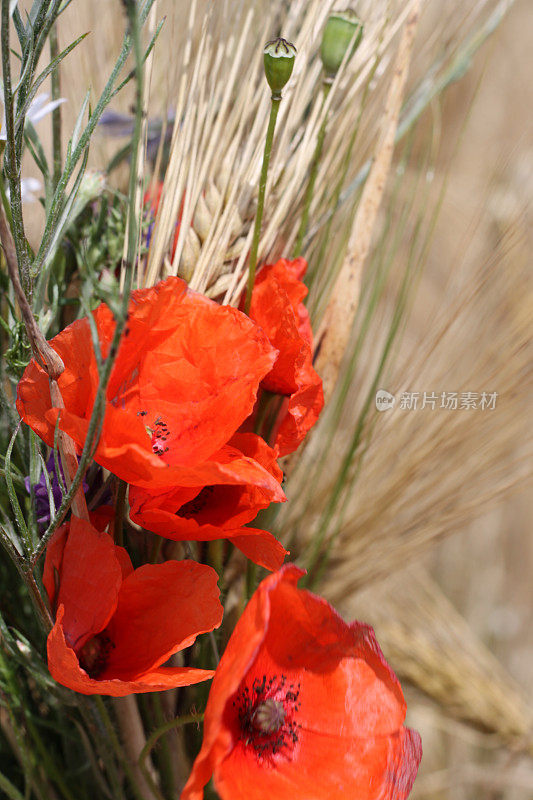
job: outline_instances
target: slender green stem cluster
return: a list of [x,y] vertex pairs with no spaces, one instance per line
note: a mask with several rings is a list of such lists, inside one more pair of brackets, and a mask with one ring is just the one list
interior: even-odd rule
[[350,60],[356,51],[362,37],[363,25],[353,10],[349,9],[345,11],[333,12],[328,19],[323,32],[320,52],[323,66],[322,89],[322,111],[324,115],[318,134],[305,193],[302,214],[294,248],[293,257],[297,259],[301,254],[304,240],[308,225],[311,206],[320,162],[322,155],[328,122],[328,114],[324,112],[332,84],[342,64]]
[[[304,237],[307,230],[311,203],[314,194],[314,190],[324,143],[327,128],[328,118],[325,114],[319,130],[319,131],[311,165],[304,201],[302,215],[293,254],[295,259],[301,255]],[[322,110],[324,109],[331,87],[331,82],[323,82]]]

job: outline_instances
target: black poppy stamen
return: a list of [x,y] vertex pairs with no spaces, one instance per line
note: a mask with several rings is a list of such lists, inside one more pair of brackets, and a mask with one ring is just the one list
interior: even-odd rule
[[237,712],[241,741],[254,750],[258,757],[270,757],[282,752],[288,756],[298,741],[298,732],[301,725],[295,720],[301,705],[299,701],[300,685],[288,684],[286,676],[282,675],[279,679],[277,675],[268,678],[264,675],[261,679],[255,678],[251,687],[245,686],[241,688],[233,704]]
[[[153,427],[146,426],[146,430],[151,439],[153,453],[160,457],[169,451],[169,447],[165,444],[169,437],[170,432],[166,423],[159,416],[153,424]],[[140,412],[143,416],[143,412]]]
[[115,645],[106,634],[101,633],[96,635],[87,641],[78,653],[78,657],[80,665],[91,678],[96,679],[104,672],[108,662],[109,656]]
[[211,498],[215,488],[214,486],[206,486],[201,490],[197,496],[182,506],[178,512],[179,516],[188,519],[193,518],[203,511],[209,502]]

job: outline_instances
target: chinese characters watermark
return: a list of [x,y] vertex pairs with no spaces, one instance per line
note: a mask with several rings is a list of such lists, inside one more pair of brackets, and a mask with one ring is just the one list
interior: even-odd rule
[[[445,410],[482,411],[490,411],[495,409],[498,396],[498,392],[446,391],[408,391],[404,391],[398,396],[398,409],[407,411],[428,409],[432,410],[441,409]],[[376,392],[375,403],[377,410],[383,412],[393,408],[397,399],[394,395],[385,390],[381,389]]]

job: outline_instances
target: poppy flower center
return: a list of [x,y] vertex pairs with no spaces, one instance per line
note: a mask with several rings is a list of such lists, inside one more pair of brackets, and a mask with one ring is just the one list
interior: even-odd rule
[[287,677],[283,675],[278,679],[277,674],[269,678],[265,675],[254,679],[251,689],[247,686],[241,687],[233,704],[236,709],[240,731],[240,738],[246,746],[251,747],[259,757],[272,756],[282,751],[289,753],[297,742],[300,725],[295,718],[300,707],[299,699],[300,685],[287,684]]
[[94,679],[98,678],[105,669],[107,665],[110,653],[115,646],[107,635],[101,633],[96,635],[87,641],[78,653],[78,657],[80,665],[90,677]]

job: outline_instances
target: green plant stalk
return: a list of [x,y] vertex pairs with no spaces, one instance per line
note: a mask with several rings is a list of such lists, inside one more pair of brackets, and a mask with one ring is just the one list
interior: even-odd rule
[[9,443],[5,456],[5,479],[8,496],[17,525],[27,548],[31,548],[31,537],[23,516],[13,482],[11,474],[11,456],[13,445],[21,426],[20,420]]
[[[96,449],[101,431],[105,409],[105,392],[118,351],[119,342],[126,322],[133,272],[131,268],[127,273],[121,306],[116,317],[115,329],[108,356],[99,370],[99,384],[84,445],[77,470],[69,490],[64,497],[55,517],[32,554],[30,563],[33,568],[51,537],[66,515]],[[130,178],[128,258],[133,260],[137,241],[137,223],[134,206],[138,144],[140,140],[142,120],[142,86],[143,58],[140,39],[140,25],[145,19],[144,15],[151,6],[153,0],[149,0],[139,16],[136,5],[133,5],[131,38],[126,35],[122,52],[97,106],[90,119],[71,158],[84,151],[84,147],[80,150],[84,136],[88,141],[94,127],[91,122],[98,119],[106,104],[105,100],[106,90],[110,92],[132,46],[136,57],[136,74],[141,73],[140,86],[136,94],[137,102],[135,126],[132,141],[132,158]],[[62,183],[66,183],[66,175],[73,172],[66,167],[56,191],[56,197]],[[96,110],[100,107],[99,115]]]
[[[46,278],[45,274],[46,270],[41,271],[48,248],[53,238],[54,228],[64,208],[63,194],[78,162],[89,145],[91,137],[104,110],[116,92],[115,83],[133,47],[132,36],[125,34],[122,49],[111,74],[94,109],[90,115],[88,122],[73,150],[69,148],[65,166],[51,203],[50,212],[46,221],[40,247],[31,267],[33,274],[40,274],[40,281],[45,282]],[[154,0],[147,0],[139,13],[139,26],[144,23],[153,4]],[[41,300],[43,292],[39,290],[37,299]],[[124,85],[123,81],[120,86]]]
[[[342,163],[341,174],[339,179],[336,184],[331,203],[331,208],[335,210],[338,206],[342,188],[346,179],[351,161],[354,147],[359,133],[361,120],[364,108],[365,108],[371,82],[373,78],[379,62],[379,58],[377,55],[365,84],[365,86],[361,100],[357,117],[350,139],[348,147]],[[316,260],[316,268],[312,271],[310,284],[311,286],[312,280],[323,261],[326,249],[330,240],[330,233],[333,222],[333,216],[330,216],[327,222],[326,230],[323,236],[318,257]]]
[[31,296],[32,286],[28,251],[24,229],[22,210],[21,183],[20,175],[21,165],[17,160],[17,150],[14,123],[14,112],[10,57],[10,27],[9,0],[2,0],[1,19],[1,36],[2,62],[4,89],[4,105],[6,129],[6,149],[7,163],[4,162],[10,190],[10,202],[13,225],[12,229],[20,275],[23,288],[27,296]]
[[0,672],[2,687],[0,691],[0,701],[5,711],[4,718],[0,723],[0,729],[23,770],[26,790],[27,793],[29,788],[36,789],[36,760],[30,749],[26,730],[28,719],[26,700],[17,679],[16,672],[17,665],[7,656],[10,648],[1,645],[6,641],[4,630],[0,635]]
[[9,781],[7,777],[0,772],[0,789],[5,792],[5,796],[11,800],[26,800],[23,794]]
[[[302,252],[303,242],[307,229],[311,204],[314,192],[315,185],[326,133],[328,120],[328,114],[325,114],[320,127],[314,152],[307,186],[304,201],[302,215],[293,254],[293,258],[298,258]],[[332,84],[328,81],[324,81],[322,93],[322,110],[323,112]]]
[[[124,795],[117,766],[113,760],[108,748],[104,746],[101,734],[97,738],[93,732],[95,728],[94,722],[91,717],[91,713],[96,714],[94,709],[90,713],[88,704],[84,709],[80,704],[79,710],[86,727],[78,719],[73,720],[88,758],[96,782],[101,791],[103,796],[118,800],[124,800]],[[108,785],[103,775],[102,764],[106,767],[112,787]],[[91,731],[94,739],[94,749],[87,730]],[[97,761],[97,752],[102,761]],[[87,701],[87,697],[82,698]]]
[[114,531],[114,539],[116,545],[123,546],[123,524],[125,515],[126,499],[128,484],[122,480],[118,480],[115,508]]
[[[7,219],[11,230],[12,229],[13,223],[11,211],[11,206],[5,190],[4,182],[3,177],[2,171],[0,168],[0,196],[1,200],[5,213]],[[0,156],[3,156],[5,149],[5,145],[3,141],[0,141]]]
[[[113,800],[123,800],[124,794],[122,787],[122,777],[119,773],[118,767],[112,756],[113,748],[109,748],[106,743],[102,734],[106,734],[106,725],[104,720],[98,709],[97,699],[102,700],[98,697],[78,696],[78,709],[85,725],[85,729],[79,722],[79,728],[82,732],[82,740],[84,735],[89,736],[85,731],[89,731],[96,748],[97,753],[102,761],[106,766],[111,781],[113,785]],[[110,722],[106,709],[106,719]],[[119,757],[118,762],[122,761]]]
[[204,718],[204,713],[199,714],[193,714],[176,718],[162,725],[151,734],[139,756],[139,765],[143,766],[149,754],[161,736],[174,729],[190,723],[201,723]]
[[244,597],[245,604],[250,598],[256,589],[257,581],[257,566],[253,561],[248,560],[247,564],[246,573],[246,577],[244,589],[245,589],[245,599]]
[[[341,528],[352,488],[360,471],[364,456],[369,445],[369,440],[359,456],[353,476],[345,483],[355,455],[361,441],[365,420],[385,367],[388,356],[405,315],[408,302],[413,293],[411,283],[412,275],[418,276],[422,269],[434,235],[437,222],[447,190],[449,175],[447,170],[436,202],[420,252],[416,258],[414,252],[419,236],[422,219],[418,219],[412,239],[408,261],[408,267],[400,288],[398,301],[377,373],[358,421],[351,445],[336,485],[336,502],[341,499],[342,489],[344,489],[344,499],[340,504],[339,518],[328,540],[326,550],[320,554],[320,564],[315,558],[316,566],[313,575],[305,576],[311,585],[318,582],[326,569],[332,547]],[[473,107],[472,102],[464,120],[450,160],[454,158],[463,139]],[[483,76],[481,74],[474,91],[474,97],[477,96]],[[321,534],[327,534],[327,522],[322,525]],[[332,505],[329,520],[333,515],[334,505]],[[422,207],[426,207],[427,201],[422,203]]]
[[94,698],[98,712],[115,755],[123,767],[135,796],[139,800],[146,800],[138,788],[136,779],[130,763],[123,750],[104,701],[100,695],[95,695]]
[[138,243],[138,235],[139,221],[137,217],[136,201],[137,197],[137,169],[142,132],[143,112],[143,92],[144,80],[143,57],[140,30],[139,17],[136,3],[127,4],[128,14],[130,20],[135,64],[135,111],[134,128],[132,136],[132,153],[130,163],[130,170],[128,200],[128,221],[127,264],[130,275],[126,274],[126,283],[131,290],[133,274],[133,269]]
[[[352,467],[354,457],[361,443],[365,422],[403,316],[407,295],[410,285],[411,266],[408,266],[401,285],[398,301],[394,310],[390,328],[376,373],[365,400],[363,408],[358,418],[349,449],[343,460],[342,465],[321,520],[319,532],[312,545],[312,553],[309,560],[309,569],[307,579],[309,586],[318,579],[318,574],[323,572],[319,562],[323,555],[321,548],[338,504],[345,489],[349,472]],[[391,252],[384,265],[378,266],[368,305],[351,355],[346,379],[337,399],[337,406],[334,410],[333,426],[339,424],[342,407],[347,397],[349,381],[354,372],[358,357],[369,330],[371,321],[384,288],[404,226],[415,199],[416,192],[412,192],[411,205],[403,212],[396,235],[392,239]],[[397,179],[393,193],[394,199],[400,187],[400,179]],[[407,153],[404,160],[408,158],[412,142],[407,145]],[[418,235],[413,236],[411,251]],[[385,229],[384,236],[391,240]],[[326,447],[328,452],[331,442]],[[337,525],[336,530],[341,526]]]
[[41,736],[35,725],[30,718],[25,721],[29,732],[34,742],[43,766],[45,767],[45,771],[51,780],[55,783],[65,800],[76,800],[70,791],[64,780],[60,770],[54,761]]
[[[172,797],[176,797],[177,789],[172,762],[172,756],[167,737],[162,733],[159,764],[162,787],[164,796]],[[155,714],[155,719],[157,726],[157,731],[166,725],[161,700],[159,693],[153,693],[153,707]],[[146,755],[142,756],[146,749],[147,742],[140,754],[138,761],[140,769],[145,773],[145,778],[147,770],[145,772],[146,762]]]
[[248,279],[245,304],[245,313],[249,314],[255,278],[258,251],[264,207],[268,171],[277,117],[281,100],[281,95],[271,95],[271,108],[265,143],[259,186],[257,209],[255,219],[253,236],[250,253]]
[[[54,191],[57,186],[61,177],[62,167],[62,157],[61,134],[62,129],[61,120],[61,106],[59,106],[52,111],[52,144],[53,164],[52,187]],[[51,77],[51,96],[53,101],[60,99],[60,68],[59,64],[52,70]],[[55,23],[50,30],[50,55],[52,60],[56,59],[59,54],[59,48],[57,28],[57,23]]]

